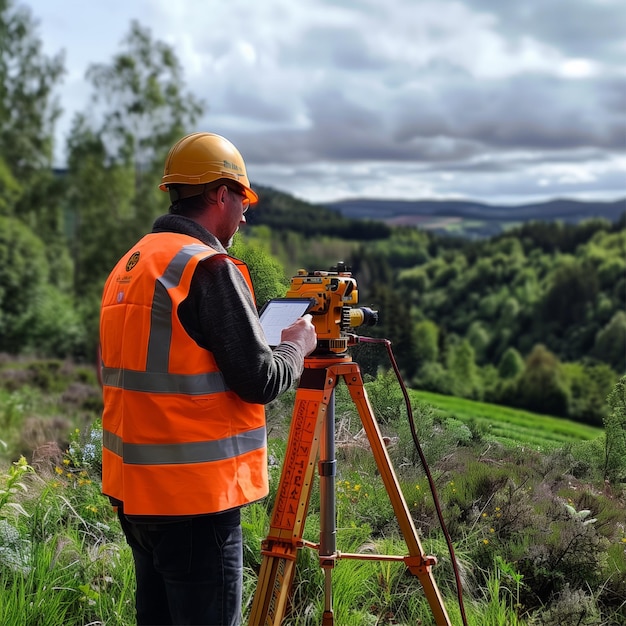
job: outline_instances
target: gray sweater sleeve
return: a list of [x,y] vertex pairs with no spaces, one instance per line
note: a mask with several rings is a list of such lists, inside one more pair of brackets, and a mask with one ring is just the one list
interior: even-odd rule
[[267,344],[249,288],[242,274],[232,261],[225,256],[217,255],[200,264],[193,277],[189,297],[179,306],[179,315],[185,329],[198,344],[212,352],[229,388],[247,402],[266,404],[293,385],[302,372],[304,356],[296,345],[288,342],[281,343],[273,351]]

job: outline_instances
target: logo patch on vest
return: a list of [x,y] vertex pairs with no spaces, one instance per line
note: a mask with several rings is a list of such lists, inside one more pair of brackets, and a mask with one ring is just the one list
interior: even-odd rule
[[137,264],[139,260],[140,256],[140,252],[137,251],[132,254],[127,263],[125,268],[127,272],[133,269]]

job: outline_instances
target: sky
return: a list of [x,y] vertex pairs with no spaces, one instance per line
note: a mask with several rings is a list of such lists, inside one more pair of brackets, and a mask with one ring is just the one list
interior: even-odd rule
[[253,184],[269,186],[315,204],[362,197],[415,200],[453,198],[512,205],[561,198],[613,200],[626,197],[626,1],[615,0],[165,0],[15,0],[31,9],[45,55],[64,51],[66,74],[58,95],[64,112],[57,129],[60,162],[73,114],[85,108],[92,90],[84,75],[92,63],[111,63],[135,19],[151,32],[153,39],[171,45],[183,67],[186,89],[205,102],[207,111],[195,129],[224,135],[240,149]]

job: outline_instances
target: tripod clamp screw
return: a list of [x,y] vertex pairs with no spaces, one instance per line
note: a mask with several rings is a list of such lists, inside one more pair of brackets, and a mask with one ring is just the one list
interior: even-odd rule
[[410,572],[414,575],[429,574],[433,566],[437,565],[437,558],[433,556],[425,556],[416,555],[412,556],[407,556],[403,558]]

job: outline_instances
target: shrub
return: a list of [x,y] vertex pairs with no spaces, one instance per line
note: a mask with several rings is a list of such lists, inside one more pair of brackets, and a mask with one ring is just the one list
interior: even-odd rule
[[[428,465],[435,463],[449,454],[461,445],[466,445],[472,438],[472,430],[462,422],[454,418],[441,418],[437,416],[432,408],[425,404],[420,403],[413,407],[413,416],[416,434]],[[409,463],[416,467],[421,467],[421,460],[413,438],[408,419],[395,423],[398,435],[398,443],[391,451],[391,456],[395,463],[405,466]]]
[[387,424],[400,418],[401,416],[406,414],[405,401],[400,387],[394,371],[390,369],[384,372],[378,374],[375,380],[365,383],[365,387],[375,416],[377,420],[380,424]]
[[30,326],[35,316],[34,305],[34,298],[40,291],[48,279],[48,266],[46,262],[44,244],[29,228],[17,219],[0,216],[0,350],[18,354],[21,347],[25,344],[30,332]]
[[86,346],[87,336],[83,322],[71,297],[61,293],[57,288],[51,285],[43,285],[33,299],[33,318],[28,328],[22,350],[52,357],[62,358],[69,356],[87,356],[87,350]]
[[543,626],[560,626],[572,624],[579,626],[596,626],[601,623],[601,617],[595,599],[589,592],[576,588],[572,589],[568,583],[556,596],[545,609],[537,613],[535,618],[530,620],[530,624],[535,624]]
[[556,465],[556,470],[561,472],[565,471],[569,474],[578,479],[594,480],[602,477],[602,466],[603,452],[605,445],[605,437],[604,435],[595,439],[565,445],[545,457],[547,462],[553,461]]
[[414,387],[427,391],[431,391],[446,394],[452,394],[452,382],[449,374],[442,364],[435,362],[427,362],[419,369],[412,383]]
[[607,400],[610,407],[610,412],[606,417],[604,421],[606,432],[604,462],[604,475],[606,479],[615,482],[626,480],[626,375],[617,383]]

